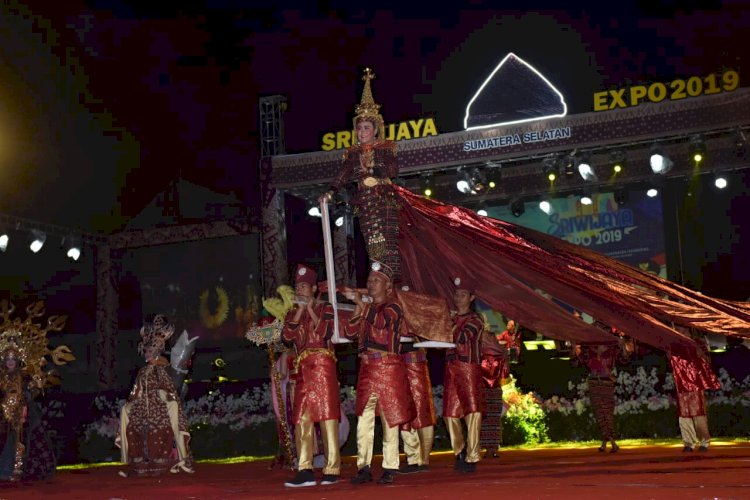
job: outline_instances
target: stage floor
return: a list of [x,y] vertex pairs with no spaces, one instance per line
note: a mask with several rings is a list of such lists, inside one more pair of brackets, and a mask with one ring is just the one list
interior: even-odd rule
[[[716,440],[708,452],[683,453],[680,444],[632,446],[624,442],[618,454],[599,453],[596,448],[558,448],[502,450],[499,458],[481,460],[474,474],[461,474],[453,470],[453,456],[448,453],[433,454],[429,472],[397,476],[395,484],[383,486],[372,483],[355,486],[348,481],[356,472],[355,457],[343,457],[342,481],[336,485],[286,489],[282,484],[294,474],[285,470],[269,470],[269,460],[226,464],[198,463],[194,475],[181,474],[152,478],[123,478],[118,475],[119,466],[106,466],[60,471],[51,481],[37,484],[0,484],[0,499],[33,498],[86,499],[122,499],[145,500],[274,498],[379,499],[421,498],[440,499],[480,499],[504,497],[513,499],[574,498],[661,499],[750,498],[750,442],[721,442]],[[381,457],[376,456],[373,462],[374,479],[379,478]]]

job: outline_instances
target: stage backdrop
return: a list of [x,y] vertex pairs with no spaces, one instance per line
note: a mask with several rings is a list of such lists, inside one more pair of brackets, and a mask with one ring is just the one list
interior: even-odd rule
[[178,333],[186,328],[191,336],[200,335],[202,344],[209,340],[219,341],[231,338],[242,338],[249,325],[257,321],[260,308],[261,295],[260,270],[260,239],[258,235],[245,235],[135,249],[124,257],[123,272],[135,278],[140,286],[143,316],[158,313],[166,314],[175,324]]
[[[488,216],[527,227],[562,238],[570,242],[581,245],[641,269],[667,277],[661,197],[649,198],[642,189],[623,192],[619,197],[620,203],[616,201],[614,193],[598,193],[591,196],[593,203],[587,206],[580,204],[578,196],[550,199],[552,211],[548,214],[540,210],[538,201],[524,203],[524,212],[518,217],[514,216],[509,205],[486,208]],[[483,304],[476,305],[486,315],[493,331],[503,331],[505,320],[500,312],[492,311]]]

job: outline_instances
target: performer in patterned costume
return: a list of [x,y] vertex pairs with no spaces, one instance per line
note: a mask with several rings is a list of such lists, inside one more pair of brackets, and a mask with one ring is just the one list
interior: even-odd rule
[[499,342],[495,334],[488,329],[484,330],[481,345],[481,364],[482,378],[487,408],[481,423],[480,434],[480,448],[486,449],[486,457],[496,458],[502,439],[503,391],[502,386],[509,373],[507,350]]
[[49,349],[47,335],[49,331],[61,331],[65,325],[66,316],[50,316],[45,324],[38,319],[45,315],[44,302],[38,301],[26,306],[26,318],[13,317],[16,309],[12,303],[2,300],[0,307],[0,481],[31,481],[49,479],[55,472],[57,457],[40,408],[35,399],[46,388],[60,383],[58,372],[50,368],[50,361],[56,365],[62,365],[75,359],[69,347],[62,345],[53,350]]
[[704,390],[713,390],[721,388],[720,382],[711,368],[706,341],[695,332],[676,325],[677,330],[684,332],[695,340],[695,345],[693,349],[687,348],[681,345],[677,345],[667,352],[668,358],[672,368],[677,396],[679,424],[680,430],[684,445],[683,452],[693,452],[697,443],[699,451],[709,451],[710,438],[705,401]]
[[363,302],[361,292],[347,288],[345,292],[356,304],[352,317],[345,327],[345,337],[358,342],[360,364],[356,389],[357,437],[357,462],[358,472],[351,480],[354,485],[372,481],[371,466],[375,428],[375,417],[379,414],[382,425],[383,473],[378,484],[392,483],[399,468],[399,426],[415,419],[415,410],[409,387],[406,364],[400,355],[400,341],[403,325],[403,312],[393,293],[392,271],[385,263],[373,262],[367,282],[367,295],[372,298],[372,304]]
[[411,473],[429,470],[429,459],[434,440],[434,427],[436,423],[436,418],[428,363],[425,348],[415,348],[412,343],[402,343],[402,357],[406,365],[411,396],[415,405],[416,416],[412,421],[402,426],[401,433],[407,464],[399,469],[399,473]]
[[[444,401],[443,416],[450,435],[452,449],[456,458],[454,468],[461,472],[475,472],[476,463],[481,459],[479,442],[482,414],[485,410],[485,402],[482,384],[481,361],[481,341],[484,328],[484,319],[470,308],[474,300],[473,287],[464,277],[458,276],[452,281],[455,287],[453,298],[455,308],[453,338],[456,347],[446,352],[446,363],[444,381]],[[463,434],[462,419],[466,422],[467,430],[466,441]]]
[[574,364],[581,364],[587,368],[587,382],[592,409],[600,432],[601,445],[598,449],[601,453],[606,451],[607,442],[611,443],[611,453],[615,453],[620,449],[616,441],[614,425],[615,391],[615,378],[613,371],[616,364],[625,364],[628,360],[633,351],[633,345],[631,340],[620,337],[619,343],[599,344],[592,343],[578,344],[574,346]]
[[347,149],[343,157],[343,164],[333,181],[328,192],[321,198],[328,201],[349,182],[356,182],[357,193],[352,202],[354,213],[358,217],[370,260],[386,263],[392,270],[394,282],[400,282],[401,270],[398,246],[400,202],[394,191],[391,179],[398,175],[398,167],[395,142],[384,139],[385,135],[384,122],[379,110],[381,105],[374,103],[370,82],[375,76],[368,67],[363,78],[365,82],[360,104],[356,106],[354,122],[358,143]]
[[[130,466],[130,474],[138,476],[156,476],[168,471],[175,473],[181,472],[194,473],[191,453],[189,447],[190,436],[180,397],[176,392],[174,384],[166,369],[169,363],[161,354],[165,348],[165,343],[174,334],[174,325],[169,324],[165,316],[157,314],[151,323],[146,323],[141,329],[140,334],[142,339],[138,347],[139,353],[144,356],[147,364],[138,371],[133,389],[121,411],[120,428],[115,442],[121,449],[121,460]],[[178,460],[175,464],[171,457],[173,446],[177,449]],[[121,471],[121,475],[128,477],[128,473]]]
[[295,362],[297,369],[292,416],[292,423],[295,427],[295,440],[298,457],[298,472],[294,479],[284,484],[288,487],[303,487],[316,485],[313,469],[313,460],[315,444],[315,423],[319,423],[326,461],[321,484],[333,484],[338,481],[340,472],[339,430],[340,398],[335,355],[331,342],[333,310],[330,304],[316,300],[317,284],[317,273],[309,267],[299,263],[295,275],[295,297],[296,307],[287,314],[282,333],[284,341],[293,345],[297,353]]

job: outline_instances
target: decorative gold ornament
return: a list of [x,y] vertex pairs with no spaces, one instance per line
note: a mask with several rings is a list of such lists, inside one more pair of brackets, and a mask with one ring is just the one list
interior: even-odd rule
[[383,140],[385,136],[384,120],[379,111],[380,105],[375,103],[372,94],[370,81],[376,77],[371,68],[365,68],[363,79],[365,83],[360,103],[355,108],[354,128],[356,129],[357,122],[361,120],[368,120],[374,123],[378,131],[378,139]]
[[206,289],[199,295],[199,313],[202,324],[210,329],[215,329],[221,326],[227,320],[229,311],[229,300],[227,292],[223,287],[218,286],[213,288],[217,296],[217,306],[215,311],[211,313],[208,303],[210,289]]
[[46,334],[51,331],[60,331],[64,328],[67,316],[49,316],[46,326],[33,322],[44,316],[45,312],[44,302],[40,301],[35,302],[26,307],[26,319],[12,317],[16,310],[15,305],[3,299],[0,303],[0,353],[4,360],[7,355],[18,358],[22,373],[29,377],[33,386],[40,389],[59,383],[59,379],[53,370],[43,371],[44,366],[48,363],[47,357],[56,365],[62,365],[74,360],[75,357],[67,346],[62,345],[50,351]]

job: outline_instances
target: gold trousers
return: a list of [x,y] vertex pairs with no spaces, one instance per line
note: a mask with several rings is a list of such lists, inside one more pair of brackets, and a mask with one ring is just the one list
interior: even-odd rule
[[[358,419],[357,426],[357,468],[359,469],[371,465],[373,452],[375,428],[376,409],[378,401],[376,395],[371,395],[367,402],[361,415]],[[390,469],[397,470],[399,467],[399,430],[398,426],[389,427],[381,408],[380,417],[382,427],[383,441],[382,445],[383,455],[383,460],[382,465],[383,469]]]
[[466,422],[467,430],[466,442],[464,438],[461,418],[444,417],[445,424],[449,432],[453,453],[457,456],[466,447],[466,457],[465,461],[468,463],[477,463],[481,460],[479,440],[482,416],[480,412],[474,412],[466,415],[463,419]]
[[[320,422],[321,437],[326,464],[323,469],[323,474],[336,475],[340,475],[340,470],[339,425],[338,419],[331,419]],[[295,440],[298,456],[298,470],[313,470],[313,455],[315,446],[314,437],[314,422],[311,421],[309,412],[305,411],[305,413],[301,416],[300,421],[295,427]]]
[[434,426],[428,426],[417,430],[413,429],[409,431],[401,430],[401,436],[404,446],[404,451],[408,465],[429,465],[429,458],[432,448],[434,440]]
[[696,417],[679,417],[679,424],[681,435],[684,445],[693,448],[697,442],[701,446],[709,447],[710,442],[710,437],[707,420],[707,416],[698,416]]

